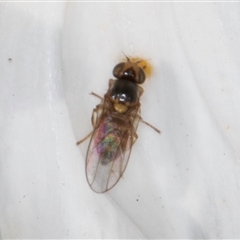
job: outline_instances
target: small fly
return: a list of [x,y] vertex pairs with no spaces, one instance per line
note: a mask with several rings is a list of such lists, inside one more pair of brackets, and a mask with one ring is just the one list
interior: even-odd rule
[[79,145],[89,137],[91,136],[91,139],[88,148],[85,168],[87,181],[92,190],[98,193],[103,193],[113,188],[122,176],[127,166],[133,144],[134,144],[138,137],[136,131],[140,120],[160,134],[160,130],[159,130],[143,120],[140,115],[140,98],[144,91],[139,85],[145,81],[146,77],[144,69],[146,68],[139,65],[144,60],[140,60],[133,62],[126,56],[127,61],[117,64],[113,70],[113,74],[116,79],[110,79],[108,91],[103,98],[93,92],[91,94],[101,99],[101,102],[93,111],[91,120],[94,130],[83,139],[76,144]]

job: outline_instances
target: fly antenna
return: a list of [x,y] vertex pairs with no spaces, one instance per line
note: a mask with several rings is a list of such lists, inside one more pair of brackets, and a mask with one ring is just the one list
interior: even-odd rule
[[131,62],[130,58],[122,51],[122,52],[126,58],[127,60]]

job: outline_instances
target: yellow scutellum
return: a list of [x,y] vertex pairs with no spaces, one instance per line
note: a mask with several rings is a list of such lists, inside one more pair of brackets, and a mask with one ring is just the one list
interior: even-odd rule
[[129,108],[125,105],[120,103],[114,103],[114,108],[117,112],[121,113],[125,113],[128,109]]

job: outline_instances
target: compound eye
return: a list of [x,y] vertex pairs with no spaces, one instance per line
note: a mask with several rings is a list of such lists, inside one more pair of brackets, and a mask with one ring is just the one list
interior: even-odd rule
[[140,84],[144,82],[146,78],[145,75],[145,73],[143,69],[139,67],[139,70],[138,75],[136,81],[136,83]]
[[123,62],[118,64],[114,67],[113,72],[113,76],[119,79],[121,79],[124,73],[123,69],[124,69],[125,62]]

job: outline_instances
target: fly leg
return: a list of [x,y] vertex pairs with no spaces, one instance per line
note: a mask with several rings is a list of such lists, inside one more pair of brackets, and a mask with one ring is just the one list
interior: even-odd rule
[[98,104],[100,105],[97,105],[95,109],[93,111],[91,119],[92,125],[94,128],[96,125],[97,118],[98,114],[98,110],[99,112],[102,108],[102,104]]
[[133,140],[133,144],[131,145],[134,145],[138,138],[138,136],[136,132],[134,132],[133,135],[134,139]]
[[79,145],[86,140],[92,135],[93,131],[91,131],[88,135],[81,140],[76,143],[76,145]]
[[[102,107],[100,103],[99,105],[97,105],[95,109],[93,111],[91,119],[92,124],[93,128],[95,128],[97,117],[98,109],[99,111],[101,107]],[[76,145],[79,145],[90,137],[93,133],[93,131],[91,131],[88,135],[81,140],[76,143]],[[96,94],[96,96],[101,98],[101,97]],[[95,96],[93,93],[92,94]]]
[[[140,121],[142,122],[153,129],[154,130],[160,134],[161,132],[161,131],[153,126],[147,122],[146,122],[139,116]],[[134,145],[138,138],[138,136],[136,132],[133,132],[133,141],[132,145]]]
[[[94,128],[95,124],[96,119],[95,114],[97,114],[97,111],[98,105],[93,111],[91,119],[92,125]],[[81,140],[76,143],[76,145],[79,145],[86,140],[92,135],[93,131],[91,131],[88,135]]]
[[93,92],[91,92],[90,95],[92,95],[102,100],[103,100],[103,98],[97,94]]
[[[102,106],[100,103],[99,105],[97,105],[95,109],[93,111],[91,119],[92,125],[94,127],[95,127],[98,114],[98,111],[101,110]],[[90,137],[93,133],[93,131],[91,131],[88,135],[81,140],[76,143],[76,145],[79,145]],[[93,92],[91,92],[90,95],[92,95],[102,100],[103,100],[103,98],[97,94]]]
[[145,121],[140,117],[140,121],[150,127],[154,130],[160,134],[161,132],[161,131],[149,123]]

